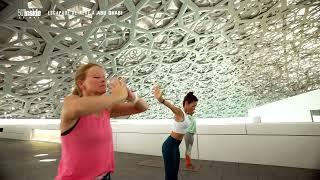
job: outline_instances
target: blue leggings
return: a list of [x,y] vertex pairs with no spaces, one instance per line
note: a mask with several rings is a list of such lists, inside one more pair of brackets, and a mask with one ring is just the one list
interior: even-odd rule
[[180,160],[180,155],[179,146],[181,142],[182,141],[172,138],[174,137],[169,136],[163,144],[162,147],[162,153],[164,161],[165,171],[165,180],[178,180],[178,175]]

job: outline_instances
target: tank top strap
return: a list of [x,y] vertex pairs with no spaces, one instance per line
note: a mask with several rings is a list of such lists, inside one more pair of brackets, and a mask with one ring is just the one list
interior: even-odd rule
[[182,111],[184,115],[184,119],[185,121],[188,117],[188,116],[185,112],[183,108],[181,108]]

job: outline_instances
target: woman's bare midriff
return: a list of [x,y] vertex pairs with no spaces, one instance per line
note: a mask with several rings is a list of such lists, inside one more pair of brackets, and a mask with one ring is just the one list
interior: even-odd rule
[[184,134],[177,133],[172,131],[170,135],[172,137],[175,139],[182,141],[182,140],[184,136]]

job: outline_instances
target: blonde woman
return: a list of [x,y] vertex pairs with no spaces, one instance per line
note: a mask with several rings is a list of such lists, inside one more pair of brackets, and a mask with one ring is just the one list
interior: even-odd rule
[[111,95],[106,95],[107,86],[105,78],[106,74],[103,68],[96,64],[90,63],[80,67],[75,74],[75,88],[72,95],[65,97],[62,108],[60,129],[61,131],[61,158],[59,164],[56,180],[90,180],[97,179],[110,180],[110,175],[114,170],[114,154],[112,138],[112,131],[110,121],[110,117],[124,116],[143,112],[148,109],[148,104],[142,99],[137,97],[129,90],[124,82],[116,79],[111,84]]

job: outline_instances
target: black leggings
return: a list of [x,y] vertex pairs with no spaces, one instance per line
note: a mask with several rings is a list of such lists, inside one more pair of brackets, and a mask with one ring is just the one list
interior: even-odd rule
[[162,147],[162,153],[164,161],[165,171],[165,180],[176,180],[178,179],[178,175],[180,160],[180,155],[179,146],[181,142],[182,141],[172,138],[174,137],[169,136],[163,144]]
[[102,177],[100,177],[102,178],[98,180],[111,180],[111,173],[110,172],[108,173]]

